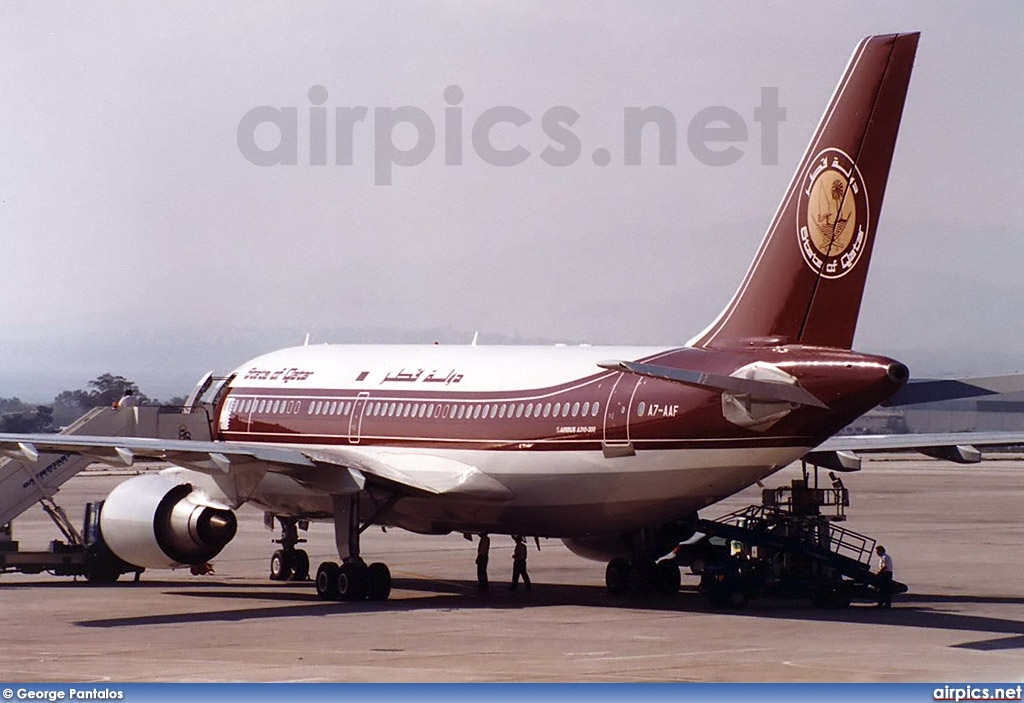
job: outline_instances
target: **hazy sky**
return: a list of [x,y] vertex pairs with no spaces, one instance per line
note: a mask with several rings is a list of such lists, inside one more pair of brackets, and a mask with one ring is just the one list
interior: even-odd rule
[[[828,2],[735,4],[715,2],[571,3],[463,1],[431,3],[85,4],[5,3],[0,11],[0,239],[5,265],[0,287],[0,393],[43,400],[107,371],[129,375],[155,396],[183,393],[207,367],[226,372],[263,348],[299,343],[306,330],[318,341],[342,328],[444,329],[472,333],[599,343],[682,343],[712,320],[739,283],[855,43],[865,34],[922,30],[857,338],[859,350],[898,354],[917,374],[1011,371],[1024,366],[1023,233],[1017,200],[1024,169],[1023,3]],[[237,143],[242,116],[257,107],[296,108],[297,164],[262,167],[249,162]],[[687,127],[696,113],[710,106],[730,107],[749,127],[741,158],[731,166],[706,166],[687,148]],[[392,185],[375,185],[384,142],[412,150],[418,131],[408,124],[387,132],[374,120],[380,108],[418,107],[435,127],[435,144],[420,165],[392,167]],[[659,166],[655,132],[644,133],[643,165],[624,165],[623,110],[665,106],[677,119],[676,164]],[[512,105],[532,119],[521,126],[498,125],[490,140],[497,150],[523,146],[530,154],[520,166],[491,166],[473,148],[472,127],[487,110]],[[576,163],[558,168],[542,161],[544,147],[562,148],[541,125],[545,112],[562,105],[581,115],[569,129],[582,146]],[[778,165],[764,165],[761,126],[752,119],[765,88],[775,88],[788,117],[778,127]],[[461,87],[462,165],[447,165],[446,89]],[[352,165],[336,164],[335,108],[368,107],[352,133]],[[310,88],[326,115],[326,165],[310,165]],[[277,144],[276,130],[265,124],[251,134],[263,150]],[[595,166],[593,151],[607,148],[610,164]]]

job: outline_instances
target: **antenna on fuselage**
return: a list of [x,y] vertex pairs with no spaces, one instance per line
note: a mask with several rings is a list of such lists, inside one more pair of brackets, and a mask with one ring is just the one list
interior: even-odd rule
[[308,346],[310,341],[311,333],[307,332],[304,339],[303,346]]
[[478,339],[479,331],[475,331],[470,345],[474,347],[478,345],[477,344]]

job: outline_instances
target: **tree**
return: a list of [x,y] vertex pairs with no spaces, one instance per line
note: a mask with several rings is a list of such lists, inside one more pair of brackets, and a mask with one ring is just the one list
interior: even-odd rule
[[140,393],[137,385],[132,381],[120,375],[116,376],[106,373],[87,383],[90,389],[88,396],[92,407],[110,406],[117,402],[129,388],[135,394],[141,396],[142,403],[149,400]]
[[53,417],[52,410],[49,406],[40,405],[33,411],[27,411],[8,413],[0,416],[0,432],[24,434],[43,432],[52,428]]
[[136,383],[122,376],[105,373],[87,383],[88,389],[66,390],[54,398],[53,421],[60,425],[67,425],[91,409],[97,407],[110,407],[122,397],[127,389],[131,389],[140,399],[141,403],[149,403],[149,398],[140,392]]

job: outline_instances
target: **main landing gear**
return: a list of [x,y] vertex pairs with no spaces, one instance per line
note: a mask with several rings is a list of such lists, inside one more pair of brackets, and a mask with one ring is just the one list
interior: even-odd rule
[[[630,559],[619,557],[611,560],[606,567],[606,588],[612,596],[644,596],[672,597],[680,590],[681,578],[679,567],[671,557],[658,561],[658,556],[666,552],[665,545],[680,534],[685,534],[687,527],[674,524],[657,529],[646,529],[622,537],[631,555]],[[666,542],[666,535],[671,531],[671,538]]]
[[[305,581],[309,578],[310,566],[308,554],[303,550],[294,548],[298,544],[307,541],[298,537],[299,520],[295,518],[276,516],[268,514],[266,520],[272,528],[275,516],[281,525],[281,537],[273,542],[281,544],[281,549],[276,550],[271,557],[270,568],[270,579],[277,581]],[[303,521],[303,530],[309,525]]]
[[652,558],[639,557],[633,561],[623,558],[614,558],[608,564],[606,570],[606,588],[612,596],[643,596],[654,595],[660,597],[672,597],[678,593],[681,583],[680,568],[670,559],[656,561]]
[[384,601],[388,599],[391,589],[391,572],[385,564],[377,562],[368,565],[359,555],[359,537],[363,531],[393,505],[397,497],[385,502],[373,517],[364,524],[360,526],[359,511],[359,494],[335,496],[334,503],[335,538],[342,563],[324,562],[319,566],[316,576],[316,590],[319,597],[326,600],[341,600],[350,601],[359,600]]

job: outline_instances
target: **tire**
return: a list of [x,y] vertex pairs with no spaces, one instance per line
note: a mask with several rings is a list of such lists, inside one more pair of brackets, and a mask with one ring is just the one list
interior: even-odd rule
[[629,567],[628,574],[628,592],[631,597],[642,597],[646,596],[650,593],[653,580],[650,568],[646,565],[638,565],[634,564]]
[[335,581],[338,598],[347,601],[352,601],[361,599],[366,596],[367,578],[367,567],[360,562],[344,562],[340,567]]
[[324,562],[319,566],[315,582],[317,594],[321,599],[328,600],[338,600],[339,596],[337,588],[338,576],[340,569],[338,565],[332,562]]
[[835,586],[830,594],[830,606],[837,609],[844,609],[850,606],[852,599],[852,595],[849,587],[844,583],[840,583]]
[[626,594],[629,589],[629,582],[630,566],[628,561],[623,558],[614,558],[608,564],[606,570],[606,587],[609,593],[614,596],[621,596]]
[[91,584],[104,585],[114,584],[118,579],[121,573],[119,566],[115,563],[109,563],[99,560],[89,565],[86,575],[87,582]]
[[749,601],[749,599],[745,591],[739,588],[734,588],[728,595],[727,603],[730,608],[738,609],[742,609],[746,607]]
[[655,572],[654,589],[656,594],[660,597],[674,597],[679,591],[681,584],[681,574],[678,566],[670,560],[658,562],[655,566]]
[[369,565],[366,572],[366,597],[372,601],[386,601],[390,595],[392,583],[390,571],[385,564],[377,562]]
[[809,599],[813,607],[820,609],[830,607],[831,589],[825,586],[814,586],[809,593]]
[[271,557],[270,566],[270,579],[276,581],[284,581],[289,579],[292,573],[293,567],[293,555],[285,550],[276,550]]
[[306,581],[309,577],[310,566],[308,554],[302,550],[297,550],[293,553],[292,560],[292,564],[291,581]]

